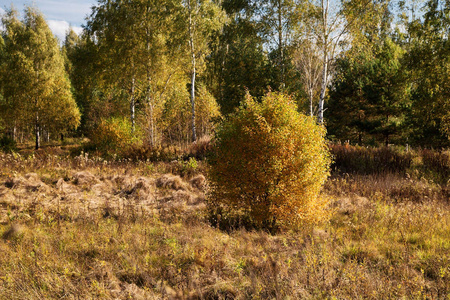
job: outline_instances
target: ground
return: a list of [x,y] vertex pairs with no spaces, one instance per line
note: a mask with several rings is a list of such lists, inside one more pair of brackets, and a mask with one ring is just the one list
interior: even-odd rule
[[123,161],[108,161],[82,154],[74,158],[58,154],[40,153],[34,155],[0,154],[0,239],[0,299],[325,299],[450,299],[450,207],[448,186],[435,184],[424,179],[392,174],[373,176],[351,175],[333,175],[326,184],[322,195],[330,199],[331,219],[326,223],[295,229],[282,228],[275,233],[238,227],[221,230],[211,225],[206,207],[207,178],[202,175],[203,162],[194,170],[188,170],[182,162],[159,163]]

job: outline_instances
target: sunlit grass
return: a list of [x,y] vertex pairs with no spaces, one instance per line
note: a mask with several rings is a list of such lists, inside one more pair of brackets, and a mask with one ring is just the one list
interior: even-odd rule
[[[332,200],[330,208],[334,212],[330,222],[315,227],[298,230],[283,229],[276,234],[240,228],[225,232],[213,227],[207,222],[203,191],[188,182],[193,173],[180,178],[178,184],[156,184],[169,171],[174,173],[164,179],[176,178],[183,166],[124,161],[116,162],[93,158],[83,154],[75,158],[57,156],[29,157],[0,154],[0,171],[0,236],[0,299],[244,299],[448,299],[450,295],[450,209],[445,187],[423,180],[392,175],[378,176],[345,176],[330,178],[324,191]],[[91,173],[95,180],[78,182],[77,175]],[[138,205],[140,201],[146,201],[151,198],[147,210]],[[12,224],[19,224],[11,232]],[[27,174],[36,173],[36,178]]]

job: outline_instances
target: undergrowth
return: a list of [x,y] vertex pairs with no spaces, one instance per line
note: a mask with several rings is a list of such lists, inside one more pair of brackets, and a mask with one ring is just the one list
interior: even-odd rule
[[[283,229],[270,233],[237,225],[213,227],[204,202],[203,188],[207,186],[201,176],[202,165],[191,162],[155,163],[124,160],[108,161],[85,154],[72,158],[54,154],[37,153],[33,156],[0,153],[0,253],[0,299],[308,299],[448,299],[450,295],[450,208],[448,186],[413,174],[335,174],[327,181],[323,194],[331,199],[329,210],[334,211],[331,220],[327,223],[298,230]],[[195,169],[194,173],[182,174],[183,169]],[[94,206],[94,199],[103,200],[100,205]]]

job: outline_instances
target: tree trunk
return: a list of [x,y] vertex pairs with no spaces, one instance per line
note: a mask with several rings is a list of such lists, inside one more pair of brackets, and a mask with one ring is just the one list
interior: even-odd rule
[[195,122],[195,90],[196,68],[196,60],[194,42],[194,29],[193,27],[194,25],[192,21],[192,11],[191,2],[190,0],[188,1],[189,19],[189,40],[191,51],[191,60],[192,64],[191,77],[191,93],[190,97],[192,113],[192,139],[194,143],[197,140]]
[[38,112],[36,112],[35,125],[35,148],[37,151],[40,147],[40,129],[39,120],[39,116]]
[[150,116],[150,142],[152,147],[155,146],[155,134],[154,117],[154,108],[152,103],[151,102],[150,96],[149,95],[148,104],[149,102]]
[[322,9],[322,23],[323,29],[322,33],[323,35],[322,39],[323,45],[323,71],[321,91],[319,100],[318,123],[323,125],[324,119],[323,115],[324,111],[324,101],[326,93],[327,80],[328,70],[328,26],[327,22],[328,18],[329,0],[326,0],[326,5],[325,7],[324,0],[321,1]]
[[323,77],[319,102],[318,120],[319,124],[323,124],[324,120],[323,114],[324,112],[324,101],[326,93],[327,77],[328,59],[327,54],[324,55],[323,72]]
[[193,70],[192,68],[191,87],[191,99],[192,119],[192,137],[194,143],[197,139],[196,133],[195,116],[195,80],[196,76],[195,59],[195,54],[193,54],[193,60],[192,64]]
[[391,116],[387,115],[386,118],[386,127],[387,125],[385,136],[385,146],[388,147],[389,145],[389,130],[388,126],[389,122],[389,117]]
[[[151,95],[152,91],[151,88],[152,80],[151,73],[152,75],[151,68],[151,55],[150,50],[151,44],[150,40],[151,30],[150,26],[147,22],[146,33],[146,43],[147,59],[146,63],[147,89],[146,94],[147,100],[147,104],[149,108],[150,120],[149,128],[150,134],[150,143],[153,148],[156,142],[156,132],[154,116],[154,100]],[[150,11],[151,9],[149,3],[147,3],[147,18],[150,18]]]
[[135,78],[133,75],[130,94],[130,119],[132,128],[131,129],[132,133],[136,132],[135,131]]
[[12,130],[12,138],[15,142],[16,141],[17,135],[17,128],[15,123]]
[[147,100],[147,104],[149,108],[150,120],[149,128],[150,134],[150,143],[152,147],[155,146],[155,139],[156,141],[155,134],[155,130],[154,109],[154,105],[153,100],[151,94],[151,77],[150,68],[151,67],[147,66],[147,96],[146,94]]
[[280,57],[281,77],[281,89],[284,89],[285,85],[285,70],[284,59],[283,38],[283,34],[282,29],[283,31],[282,22],[282,0],[278,0],[278,33],[279,53]]

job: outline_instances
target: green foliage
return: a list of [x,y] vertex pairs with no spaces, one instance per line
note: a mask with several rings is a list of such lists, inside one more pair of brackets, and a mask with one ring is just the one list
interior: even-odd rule
[[198,164],[197,160],[193,157],[190,157],[188,160],[181,163],[181,174],[184,176],[190,176],[194,174],[198,168]]
[[14,139],[6,135],[3,135],[0,139],[0,150],[4,151],[5,152],[12,152],[16,150],[17,150],[17,145]]
[[[110,110],[117,112],[118,107],[112,107],[108,101],[103,101],[102,105],[97,104],[102,96],[98,88],[100,80],[99,67],[99,53],[97,48],[92,41],[86,38],[85,33],[79,38],[73,30],[70,30],[67,35],[62,49],[66,59],[65,64],[72,86],[72,91],[77,104],[81,113],[81,117],[79,130],[85,134],[94,128],[92,127],[98,123],[101,117],[109,116]],[[95,109],[100,105],[102,109]]]
[[269,62],[268,58],[263,49],[263,39],[258,33],[259,26],[256,21],[251,19],[248,6],[246,15],[240,13],[243,7],[245,1],[224,1],[224,7],[226,8],[231,21],[224,26],[223,30],[216,33],[217,37],[211,45],[212,49],[212,53],[208,59],[208,76],[212,83],[211,87],[223,114],[232,113],[244,97],[247,89],[254,97],[261,97],[263,96],[270,81],[268,74]]
[[[120,99],[129,109],[129,116],[132,123],[131,131],[135,129],[135,124],[139,123],[138,117],[144,115],[145,120],[141,124],[147,126],[148,136],[148,142],[153,146],[158,143],[157,137],[158,129],[158,118],[165,99],[166,89],[172,78],[178,78],[174,74],[181,71],[179,67],[183,62],[183,51],[178,51],[182,44],[178,35],[179,31],[174,27],[181,9],[179,1],[157,1],[136,0],[130,1],[118,0],[110,1],[100,0],[93,8],[86,27],[87,38],[93,45],[93,52],[97,54],[97,64],[95,72],[100,78],[98,84],[95,88],[105,95],[111,95],[120,94]],[[108,97],[101,97],[99,101],[108,103]]]
[[249,95],[237,112],[229,116],[217,130],[214,154],[210,161],[211,201],[212,206],[222,206],[226,211],[239,210],[251,216],[257,224],[268,226],[278,224],[298,224],[318,221],[326,215],[323,209],[326,202],[318,196],[321,188],[329,173],[330,157],[328,153],[324,137],[325,131],[323,127],[317,125],[313,119],[297,112],[295,105],[288,96],[276,93],[268,93],[259,104]]
[[403,52],[401,48],[389,39],[385,39],[371,50],[358,52],[355,54],[349,53],[337,62],[337,73],[334,80],[334,85],[330,94],[329,109],[327,116],[330,134],[339,139],[343,139],[362,144],[366,144],[371,142],[388,144],[392,142],[401,140],[408,100],[408,88],[406,78],[402,69],[401,62]]
[[26,7],[23,21],[19,20],[16,12],[12,10],[8,12],[2,21],[5,27],[3,34],[6,54],[0,72],[0,79],[5,100],[2,104],[3,108],[0,112],[2,116],[8,121],[10,126],[26,130],[33,128],[36,136],[36,148],[39,148],[39,134],[42,129],[56,134],[78,127],[80,120],[80,113],[71,93],[71,85],[65,70],[64,61],[56,39],[47,24],[42,14],[36,8]]
[[[189,104],[188,95],[183,87],[174,83],[168,90],[168,96],[164,106],[160,122],[164,137],[164,142],[172,144],[180,144],[184,141],[188,140],[191,132],[190,122],[192,118],[192,112]],[[214,127],[214,120],[221,116],[219,107],[215,99],[208,91],[204,85],[197,85],[196,108],[196,131],[197,135],[200,139],[211,134]]]
[[113,117],[108,119],[102,119],[90,136],[91,140],[90,146],[101,152],[103,154],[107,156],[112,156],[116,155],[123,156],[129,152],[133,146],[139,146],[139,132],[138,130],[132,133],[131,128],[131,123],[128,118],[117,117]]
[[450,27],[450,16],[447,9],[441,9],[438,1],[427,1],[424,8],[425,13],[421,22],[416,21],[409,24],[409,41],[407,45],[409,49],[405,62],[408,68],[409,80],[411,84],[411,96],[412,104],[409,115],[408,121],[411,133],[411,143],[419,146],[436,147],[449,147],[450,109],[449,103],[450,89],[448,82],[450,77],[450,58],[449,54],[450,45],[448,34]]

